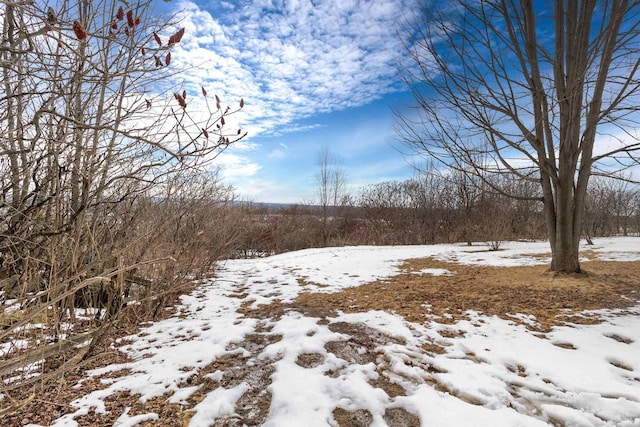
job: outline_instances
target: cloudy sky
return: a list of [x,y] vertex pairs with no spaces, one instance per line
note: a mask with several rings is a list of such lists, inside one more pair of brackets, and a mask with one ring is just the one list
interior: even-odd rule
[[254,201],[295,203],[312,200],[315,196],[315,181],[320,153],[326,148],[339,157],[350,187],[355,191],[363,185],[388,180],[409,178],[413,170],[393,145],[394,137],[392,108],[401,108],[412,101],[398,75],[397,66],[403,55],[403,49],[397,34],[399,24],[405,19],[414,2],[410,0],[251,0],[228,1],[208,0],[174,0],[159,6],[163,12],[178,13],[187,32],[173,57],[172,66],[187,67],[183,84],[189,92],[199,91],[201,85],[233,106],[242,97],[246,106],[237,119],[241,127],[249,132],[249,137],[219,157],[218,162],[223,168],[223,176],[236,187],[241,197]]

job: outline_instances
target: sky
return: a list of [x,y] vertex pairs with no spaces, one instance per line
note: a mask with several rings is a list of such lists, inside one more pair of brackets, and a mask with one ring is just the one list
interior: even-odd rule
[[413,169],[398,149],[393,109],[405,109],[412,99],[398,73],[398,64],[404,53],[398,30],[414,3],[410,0],[261,0],[256,1],[175,0],[157,3],[162,13],[176,13],[186,31],[182,42],[175,47],[171,66],[185,68],[180,78],[188,93],[199,94],[201,85],[210,93],[218,94],[224,103],[234,106],[242,97],[245,106],[232,123],[248,132],[247,137],[224,152],[215,161],[226,183],[233,185],[241,198],[250,201],[276,203],[309,203],[317,199],[317,179],[320,153],[326,148],[337,159],[346,179],[347,188],[354,193],[367,184],[412,177]]

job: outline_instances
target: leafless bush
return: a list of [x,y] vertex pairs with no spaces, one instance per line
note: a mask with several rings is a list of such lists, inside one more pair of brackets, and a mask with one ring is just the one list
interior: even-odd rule
[[[81,359],[90,353],[96,340],[118,319],[121,307],[136,289],[149,305],[147,315],[153,315],[164,302],[165,295],[187,279],[200,277],[224,251],[235,236],[227,210],[233,194],[216,180],[202,175],[208,161],[244,134],[236,129],[226,135],[225,117],[242,108],[243,100],[234,108],[223,106],[218,96],[209,97],[204,89],[196,96],[171,85],[176,71],[171,63],[171,48],[180,42],[186,31],[170,20],[158,21],[150,12],[150,0],[129,2],[70,0],[49,7],[40,2],[2,3],[2,41],[0,45],[0,71],[3,77],[0,96],[0,303],[2,376],[12,375],[25,384],[33,373],[24,369],[58,349],[91,341],[79,354]],[[199,112],[191,111],[191,102],[200,104]]]

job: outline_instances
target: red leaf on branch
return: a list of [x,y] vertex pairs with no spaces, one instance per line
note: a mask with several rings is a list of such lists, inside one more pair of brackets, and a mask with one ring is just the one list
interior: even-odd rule
[[241,109],[242,108],[244,107],[244,101],[241,97],[240,104],[239,103]]
[[225,124],[225,120],[223,115],[221,118],[221,125],[224,126]]
[[75,20],[73,23],[73,27],[72,28],[78,40],[85,40],[87,37],[87,32],[79,21]]
[[175,43],[179,43],[181,40],[185,32],[185,28],[184,27],[180,29],[175,33],[174,38]]
[[142,55],[145,55],[146,51],[144,47],[141,47],[141,51]]
[[132,10],[128,10],[126,14],[127,19],[127,23],[129,27],[133,27],[135,25],[133,16],[133,12]]
[[124,12],[122,6],[120,6],[116,14],[116,17],[118,20],[122,20],[124,17]]
[[165,59],[165,64],[168,66],[170,64],[171,60],[171,52],[168,52]]
[[187,96],[186,91],[187,90],[183,90],[182,96],[185,100]]
[[171,35],[169,38],[168,43],[169,46],[173,45],[175,42],[175,35]]
[[156,32],[153,32],[153,35],[156,41],[159,45],[160,46],[162,46],[162,42],[159,36]]
[[207,92],[204,87],[201,87],[203,96],[207,97],[205,96],[207,96]]
[[209,137],[208,131],[206,129],[202,128],[203,135],[208,139]]
[[118,28],[117,21],[115,20],[113,20],[111,26],[111,27],[113,30],[117,30]]
[[242,134],[241,133],[241,129],[238,129],[237,134],[238,135]]
[[136,17],[134,23],[136,26],[139,25],[141,20],[140,17]]
[[155,63],[156,67],[162,67],[162,62],[158,56],[154,54],[153,56],[155,60]]
[[186,102],[182,96],[180,94],[174,93],[174,96],[176,100],[177,100],[179,104],[183,109],[186,108]]
[[125,35],[128,37],[130,35],[128,27],[127,26],[124,30]]
[[220,99],[216,93],[215,97],[216,101],[219,105],[220,102]]

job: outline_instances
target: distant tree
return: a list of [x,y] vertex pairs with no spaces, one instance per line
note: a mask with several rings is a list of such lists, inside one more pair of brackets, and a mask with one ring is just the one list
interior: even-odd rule
[[343,203],[347,196],[346,189],[346,177],[344,169],[340,164],[338,159],[325,147],[320,154],[318,160],[319,169],[316,178],[316,189],[319,203],[321,210],[321,234],[322,244],[327,245],[329,238],[329,219]]
[[[416,113],[398,114],[401,139],[410,148],[464,174],[476,176],[491,188],[492,176],[508,174],[520,180],[534,182],[540,187],[534,198],[542,202],[552,254],[551,271],[580,272],[578,252],[589,180],[592,174],[610,174],[638,164],[640,160],[640,142],[633,130],[638,124],[640,93],[640,2],[627,0],[558,0],[546,2],[499,0],[433,2],[424,0],[421,4],[418,19],[406,29],[410,38],[406,46],[412,61],[404,69],[407,82],[417,101]],[[507,193],[503,188],[491,189]]]

